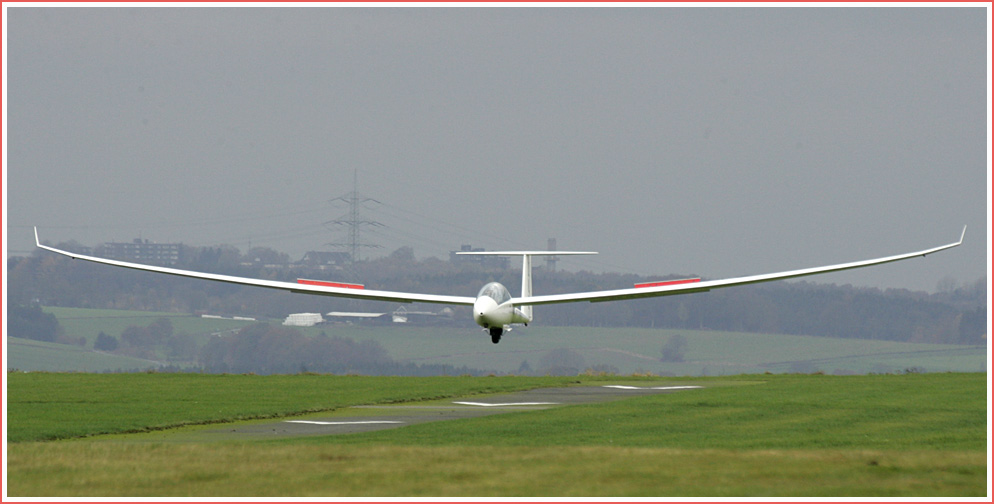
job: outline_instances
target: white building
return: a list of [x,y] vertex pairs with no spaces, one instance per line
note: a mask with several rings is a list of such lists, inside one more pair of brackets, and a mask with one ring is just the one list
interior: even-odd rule
[[284,326],[290,326],[309,327],[325,321],[320,313],[297,313],[288,315],[288,316],[283,323]]

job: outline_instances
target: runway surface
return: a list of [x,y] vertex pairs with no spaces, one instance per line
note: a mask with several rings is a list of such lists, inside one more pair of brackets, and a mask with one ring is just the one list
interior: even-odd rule
[[212,428],[203,434],[221,434],[227,437],[246,438],[284,436],[290,437],[303,436],[345,434],[395,428],[421,423],[479,417],[516,411],[538,410],[569,405],[611,401],[646,395],[680,392],[703,387],[690,385],[644,384],[638,386],[609,384],[597,386],[545,388],[506,394],[460,398],[405,405],[387,405],[357,406],[337,411],[256,423],[233,424],[223,428]]

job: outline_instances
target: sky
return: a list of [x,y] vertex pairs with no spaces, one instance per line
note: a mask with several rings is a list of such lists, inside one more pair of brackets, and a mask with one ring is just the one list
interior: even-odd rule
[[138,238],[198,246],[271,247],[295,258],[346,241],[344,197],[357,185],[362,220],[383,224],[362,226],[363,257],[374,258],[409,245],[417,258],[441,257],[465,244],[492,250],[544,249],[554,237],[560,250],[598,250],[599,256],[563,259],[559,266],[571,270],[725,278],[860,260],[929,248],[956,241],[964,224],[969,226],[964,245],[926,258],[810,278],[816,282],[934,291],[941,281],[969,284],[990,274],[989,11],[983,8],[475,7],[255,7],[75,8],[13,7],[4,6],[4,246],[9,257],[33,250],[32,225],[51,243],[74,240],[89,246]]

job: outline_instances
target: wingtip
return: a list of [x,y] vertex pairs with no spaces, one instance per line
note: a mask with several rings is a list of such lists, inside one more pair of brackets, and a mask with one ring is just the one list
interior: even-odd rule
[[34,232],[36,244],[37,247],[41,247],[41,246],[38,233],[37,226],[34,226]]
[[958,242],[958,244],[962,244],[964,240],[967,227],[965,224],[962,230],[961,235],[961,236]]

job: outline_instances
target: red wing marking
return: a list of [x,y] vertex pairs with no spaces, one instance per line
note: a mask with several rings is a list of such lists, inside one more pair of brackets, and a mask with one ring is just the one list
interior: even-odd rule
[[297,283],[301,284],[319,286],[340,288],[353,289],[364,289],[364,285],[360,284],[355,284],[323,281],[315,280],[301,279],[297,279]]
[[634,288],[660,287],[661,286],[678,285],[683,284],[700,282],[702,280],[699,278],[690,278],[692,279],[687,279],[664,281],[643,283],[639,283],[635,284]]

